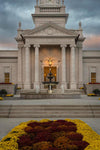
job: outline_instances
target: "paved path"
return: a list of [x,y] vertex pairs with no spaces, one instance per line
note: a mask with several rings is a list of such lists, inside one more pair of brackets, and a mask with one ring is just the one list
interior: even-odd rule
[[[4,136],[13,128],[20,123],[25,121],[32,120],[41,120],[42,118],[46,118],[54,120],[57,119],[62,119],[69,118],[74,119],[74,118],[83,120],[84,121],[89,125],[99,134],[100,134],[100,100],[98,100],[98,97],[91,97],[83,96],[79,99],[59,99],[35,100],[8,100],[0,101],[0,111],[1,115],[0,122],[0,139]],[[5,118],[1,118],[3,117],[3,114]]]

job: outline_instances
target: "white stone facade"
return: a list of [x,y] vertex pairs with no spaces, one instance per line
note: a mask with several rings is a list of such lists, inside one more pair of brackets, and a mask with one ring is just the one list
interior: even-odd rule
[[38,92],[40,89],[44,89],[44,85],[42,83],[44,80],[44,67],[49,67],[47,62],[50,57],[53,61],[53,66],[56,67],[56,78],[59,83],[56,88],[61,89],[59,88],[68,89],[77,89],[83,86],[83,82],[84,83],[90,82],[91,78],[90,75],[92,70],[94,69],[96,73],[96,81],[100,83],[100,51],[83,51],[82,49],[84,40],[83,31],[80,22],[78,30],[71,30],[64,28],[67,22],[68,16],[65,11],[64,1],[59,1],[61,0],[56,1],[52,0],[47,2],[47,0],[41,1],[37,1],[35,8],[35,14],[31,14],[36,28],[29,30],[21,30],[21,23],[19,23],[18,35],[17,35],[16,39],[18,46],[18,51],[0,51],[0,82],[4,82],[4,73],[9,72],[10,74],[10,81],[22,88],[27,90],[34,89]]

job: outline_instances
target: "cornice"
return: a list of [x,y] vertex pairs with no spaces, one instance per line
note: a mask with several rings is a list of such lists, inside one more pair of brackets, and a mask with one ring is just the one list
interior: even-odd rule
[[0,52],[18,52],[18,50],[0,50]]
[[25,35],[24,38],[69,38],[73,39],[74,38],[75,40],[76,36],[50,36],[52,35],[48,36],[50,35],[44,36],[39,36],[29,35]]
[[53,17],[68,17],[70,15],[68,14],[31,14],[33,18],[34,17],[48,17],[46,16]]
[[83,50],[83,52],[100,52],[100,50]]
[[83,56],[83,59],[100,59],[100,56]]

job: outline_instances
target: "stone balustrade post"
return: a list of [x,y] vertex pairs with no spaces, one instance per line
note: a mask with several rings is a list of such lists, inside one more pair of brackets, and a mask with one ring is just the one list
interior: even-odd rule
[[71,45],[70,48],[71,46],[70,60],[70,89],[76,89],[76,71],[75,67],[76,69],[75,60],[75,45]]

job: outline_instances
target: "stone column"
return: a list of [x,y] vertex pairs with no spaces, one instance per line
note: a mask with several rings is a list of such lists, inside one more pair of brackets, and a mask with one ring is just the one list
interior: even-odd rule
[[39,75],[39,66],[40,68],[39,63],[39,49],[40,45],[34,45],[35,49],[35,77],[34,88],[36,91],[36,93],[39,93],[40,89]]
[[24,89],[30,89],[31,88],[30,83],[30,46],[28,45],[26,45],[25,50],[25,80]]
[[83,85],[83,59],[82,50],[82,46],[78,47],[79,49],[79,87],[82,87]]
[[66,77],[66,45],[61,45],[62,51],[62,73],[61,71],[62,75],[62,81],[61,85],[62,91],[66,89],[67,88]]
[[71,49],[70,58],[70,89],[76,89],[76,71],[75,66],[76,68],[75,63],[75,45],[71,45]]
[[22,57],[22,50],[23,46],[22,45],[18,45],[18,87],[21,87],[22,89],[22,61],[21,63]]

